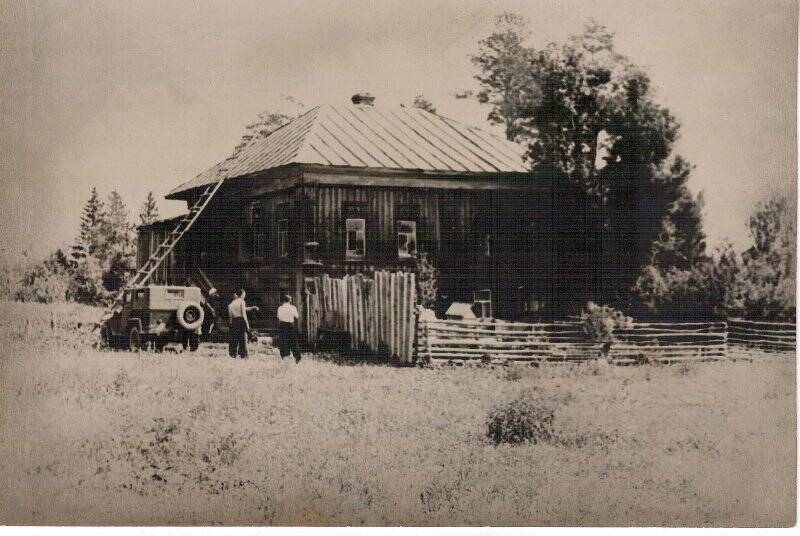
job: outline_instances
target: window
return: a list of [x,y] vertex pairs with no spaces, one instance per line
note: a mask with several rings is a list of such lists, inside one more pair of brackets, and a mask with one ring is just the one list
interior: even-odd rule
[[251,251],[256,258],[263,258],[266,256],[267,242],[267,237],[265,217],[264,211],[260,202],[254,202],[251,209],[252,225],[252,242]]
[[488,233],[484,233],[482,241],[482,248],[484,256],[489,257],[491,256],[491,235]]
[[148,290],[146,289],[140,289],[136,291],[135,300],[138,301],[145,301],[147,300]]
[[278,221],[278,245],[279,257],[284,258],[288,256],[289,250],[289,223],[288,219],[282,219]]
[[398,258],[411,258],[416,256],[417,247],[416,226],[416,221],[400,220],[398,223]]
[[365,219],[361,218],[348,218],[346,221],[346,258],[356,260],[365,258]]
[[165,299],[182,300],[184,297],[184,289],[166,289],[165,294]]

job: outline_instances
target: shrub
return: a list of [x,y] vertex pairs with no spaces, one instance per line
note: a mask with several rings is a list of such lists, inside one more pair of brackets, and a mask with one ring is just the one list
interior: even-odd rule
[[423,251],[419,251],[416,258],[417,288],[417,304],[427,308],[434,308],[437,301],[439,272],[427,253]]
[[491,412],[487,421],[487,436],[494,444],[505,443],[516,444],[529,442],[534,444],[548,441],[554,437],[553,421],[556,411],[543,402],[519,398],[498,407]]
[[583,331],[592,342],[604,342],[609,343],[613,341],[614,330],[620,328],[630,327],[633,321],[632,318],[626,316],[621,312],[609,306],[604,306],[589,302],[585,311],[581,312],[581,317],[583,324]]

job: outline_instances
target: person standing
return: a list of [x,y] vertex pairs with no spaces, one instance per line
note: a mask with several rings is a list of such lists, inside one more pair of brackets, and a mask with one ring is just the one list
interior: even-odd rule
[[291,297],[284,294],[281,298],[281,304],[277,310],[277,314],[279,325],[278,344],[281,358],[285,358],[291,351],[297,364],[301,359],[301,354],[298,343],[298,334],[296,326],[299,315],[297,308],[291,302]]
[[228,307],[229,319],[230,326],[229,333],[229,355],[233,358],[239,356],[243,359],[248,358],[247,345],[247,336],[251,327],[247,315],[248,311],[254,310],[258,311],[258,307],[247,307],[245,300],[246,294],[243,288],[234,293],[233,299]]

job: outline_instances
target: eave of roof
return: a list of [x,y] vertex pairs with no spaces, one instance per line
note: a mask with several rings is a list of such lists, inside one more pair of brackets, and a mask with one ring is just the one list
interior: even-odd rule
[[152,227],[165,226],[175,224],[187,214],[182,214],[177,216],[168,218],[162,218],[146,224],[141,224],[136,227],[137,231],[144,230],[148,229]]

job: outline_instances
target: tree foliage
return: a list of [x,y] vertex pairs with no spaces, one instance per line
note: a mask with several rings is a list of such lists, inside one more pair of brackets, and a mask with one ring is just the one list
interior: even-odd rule
[[433,309],[437,303],[438,291],[438,283],[439,273],[426,251],[419,251],[416,260],[417,304],[427,308]]
[[415,96],[413,103],[413,107],[424,110],[431,113],[436,113],[436,109],[432,102],[427,100],[423,95],[419,94]]
[[754,245],[742,254],[741,300],[745,314],[758,318],[793,318],[795,313],[796,257],[796,236],[795,213],[785,197],[778,197],[759,204],[749,220],[750,235]]
[[268,110],[262,111],[254,122],[246,126],[246,130],[240,141],[234,149],[233,156],[237,156],[244,148],[253,143],[259,139],[269,136],[271,133],[285,125],[303,113],[305,109],[305,105],[293,97],[284,95],[279,110]]
[[[530,66],[533,51],[524,44],[530,34],[526,19],[512,13],[503,13],[495,18],[495,31],[487,37],[479,42],[479,53],[471,58],[479,73],[475,77],[480,84],[480,89],[475,95],[479,102],[490,105],[490,110],[488,118],[490,122],[504,125],[507,138],[513,141],[528,131],[526,119],[530,114],[529,106],[539,95],[538,86],[534,83]],[[464,92],[457,97],[471,96],[472,92]]]
[[[580,33],[561,44],[552,43],[540,49],[527,45],[528,30],[525,20],[511,13],[498,16],[496,31],[479,43],[479,53],[473,57],[480,89],[476,98],[490,107],[488,121],[505,126],[507,138],[528,144],[527,158],[533,173],[541,180],[551,180],[552,228],[569,230],[571,239],[554,239],[550,276],[558,279],[561,267],[568,265],[586,277],[576,277],[573,286],[562,293],[584,302],[589,299],[625,303],[643,267],[651,261],[653,245],[659,240],[659,262],[685,264],[706,254],[701,222],[701,204],[685,186],[693,166],[672,151],[679,134],[679,122],[668,109],[658,104],[647,73],[616,51],[613,33],[591,19]],[[575,251],[585,252],[577,259]]]
[[110,193],[104,203],[94,187],[82,213],[78,234],[69,257],[59,249],[41,261],[33,262],[27,259],[16,269],[3,268],[0,290],[6,298],[24,301],[50,302],[67,300],[91,304],[101,303],[109,299],[115,291],[122,287],[135,269],[135,239],[134,226],[130,223],[128,210],[121,196],[115,191]]
[[717,319],[740,316],[757,319],[795,319],[795,232],[794,215],[785,198],[775,198],[759,204],[748,222],[753,245],[739,256],[728,243],[718,248],[713,256],[697,256],[686,266],[659,262],[657,250],[651,264],[645,267],[634,288],[643,308],[640,313],[668,319]]
[[157,204],[152,191],[149,191],[139,213],[140,224],[144,225],[150,224],[159,219],[159,212]]
[[80,224],[79,233],[73,248],[73,256],[77,259],[96,254],[103,246],[103,240],[102,229],[106,216],[105,207],[103,202],[100,198],[96,189],[93,186],[90,197],[83,209]]

